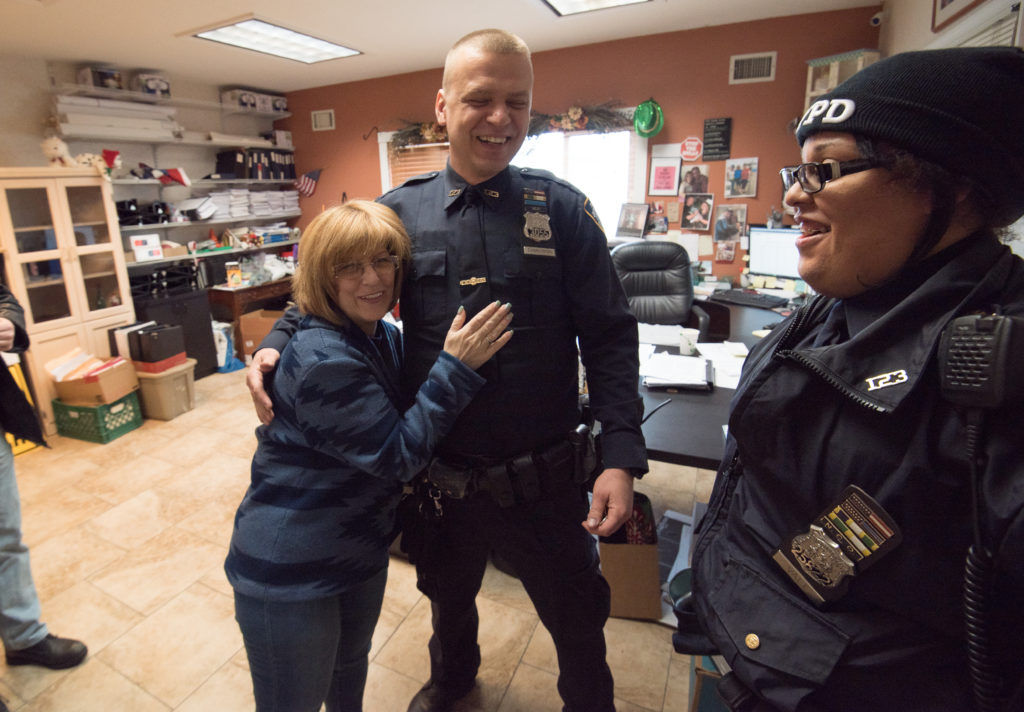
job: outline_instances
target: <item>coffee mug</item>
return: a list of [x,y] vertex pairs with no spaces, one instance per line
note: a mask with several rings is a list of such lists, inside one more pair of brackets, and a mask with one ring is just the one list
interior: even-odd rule
[[681,355],[693,355],[697,354],[698,348],[699,330],[692,328],[682,328],[680,331],[680,339],[679,346]]

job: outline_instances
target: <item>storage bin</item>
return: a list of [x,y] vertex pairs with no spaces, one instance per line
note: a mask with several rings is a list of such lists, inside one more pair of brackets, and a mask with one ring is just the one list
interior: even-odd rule
[[142,416],[137,395],[133,392],[112,403],[93,406],[67,404],[55,398],[52,403],[58,433],[63,436],[104,444],[121,436],[142,425]]
[[194,368],[197,363],[196,359],[188,358],[185,363],[157,373],[138,372],[142,415],[146,418],[162,420],[170,420],[194,408]]

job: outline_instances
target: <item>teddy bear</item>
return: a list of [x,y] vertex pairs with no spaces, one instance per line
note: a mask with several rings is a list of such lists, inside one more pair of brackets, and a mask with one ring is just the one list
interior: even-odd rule
[[43,140],[41,147],[45,157],[49,160],[49,164],[53,166],[74,167],[78,165],[76,159],[71,156],[67,145],[63,140],[56,136],[52,136]]

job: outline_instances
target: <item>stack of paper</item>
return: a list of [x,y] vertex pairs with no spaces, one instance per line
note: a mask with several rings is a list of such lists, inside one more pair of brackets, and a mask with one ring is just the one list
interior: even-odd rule
[[662,387],[708,390],[714,385],[714,368],[711,361],[702,357],[688,356],[681,356],[665,353],[655,353],[640,365],[640,373],[646,386],[654,388]]

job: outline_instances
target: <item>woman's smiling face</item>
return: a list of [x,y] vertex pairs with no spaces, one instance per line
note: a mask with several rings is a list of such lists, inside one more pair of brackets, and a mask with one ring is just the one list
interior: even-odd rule
[[[795,219],[802,232],[795,242],[800,254],[799,271],[802,278],[819,293],[838,298],[852,297],[887,281],[903,267],[925,227],[931,208],[930,197],[893,178],[885,168],[877,167],[828,181],[819,192],[807,194],[797,181],[785,194],[786,203],[796,209]],[[830,159],[842,162],[862,158],[852,134],[823,132],[809,136],[802,149],[802,162],[820,162]]]

